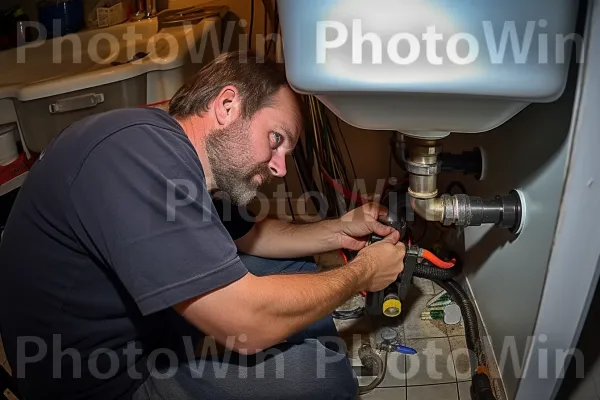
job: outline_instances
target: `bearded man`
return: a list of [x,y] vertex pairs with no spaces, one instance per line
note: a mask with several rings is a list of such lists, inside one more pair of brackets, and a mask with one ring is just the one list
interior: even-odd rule
[[[256,196],[258,188],[273,178],[286,176],[286,157],[294,149],[303,128],[301,107],[278,65],[260,61],[252,54],[226,53],[204,67],[191,82],[180,89],[170,103],[169,111],[147,108],[115,110],[85,118],[69,126],[42,152],[18,195],[0,244],[0,330],[8,360],[24,399],[351,399],[357,395],[357,382],[330,314],[359,291],[379,291],[394,281],[403,268],[404,248],[396,231],[378,222],[388,211],[373,203],[354,210],[340,218],[309,224],[292,224],[272,219],[252,220],[244,207]],[[337,249],[359,250],[357,257],[345,266],[321,271],[306,257]],[[367,248],[365,239],[372,233],[386,238]]]

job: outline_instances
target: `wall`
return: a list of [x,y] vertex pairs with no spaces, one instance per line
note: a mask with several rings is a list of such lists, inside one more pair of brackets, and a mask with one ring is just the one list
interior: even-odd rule
[[[527,197],[527,227],[516,241],[507,232],[488,227],[473,227],[465,229],[465,272],[501,369],[508,398],[513,398],[518,386],[520,374],[519,367],[523,365],[526,348],[535,324],[551,250],[565,175],[568,146],[568,138],[573,102],[574,81],[572,79],[568,90],[560,100],[552,104],[530,106],[512,120],[491,132],[474,136],[453,136],[446,147],[467,148],[480,144],[487,153],[487,177],[481,182],[464,180],[469,194],[490,197],[496,194],[503,194],[512,189],[521,189]],[[516,348],[516,357],[511,357],[506,349]]]
[[[572,362],[565,374],[565,378],[556,397],[558,399],[581,400],[600,400],[600,344],[598,340],[600,333],[600,290],[597,288],[591,302],[589,311],[579,339],[576,348],[584,357],[578,362]],[[596,268],[600,268],[600,259]]]

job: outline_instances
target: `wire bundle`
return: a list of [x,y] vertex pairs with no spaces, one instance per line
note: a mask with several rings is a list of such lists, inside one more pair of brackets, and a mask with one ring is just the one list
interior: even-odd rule
[[[303,96],[302,98],[310,116],[310,123],[306,130],[306,151],[308,167],[312,169],[316,168],[323,194],[328,205],[328,216],[333,217],[340,216],[350,209],[362,204],[362,198],[351,191],[351,181],[348,175],[343,155],[334,131],[329,120],[325,106],[315,96]],[[340,130],[340,135],[348,152],[347,145]]]

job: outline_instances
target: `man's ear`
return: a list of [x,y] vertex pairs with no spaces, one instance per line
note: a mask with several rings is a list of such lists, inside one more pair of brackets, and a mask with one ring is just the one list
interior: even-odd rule
[[239,92],[235,86],[229,85],[221,90],[215,100],[214,105],[214,111],[216,119],[219,125],[227,126],[241,116],[241,100]]

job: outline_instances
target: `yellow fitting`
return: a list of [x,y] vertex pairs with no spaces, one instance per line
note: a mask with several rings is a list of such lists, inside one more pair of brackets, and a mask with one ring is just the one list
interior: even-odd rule
[[383,306],[383,314],[388,317],[395,317],[401,314],[401,303],[399,299],[395,298],[389,298],[384,301]]

